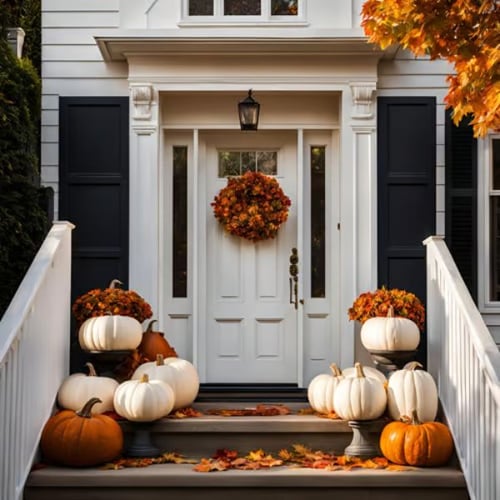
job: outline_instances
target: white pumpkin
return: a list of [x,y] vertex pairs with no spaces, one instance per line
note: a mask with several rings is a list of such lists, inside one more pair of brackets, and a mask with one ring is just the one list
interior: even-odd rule
[[192,404],[198,394],[199,388],[199,377],[196,368],[188,361],[184,359],[171,357],[165,358],[160,354],[158,354],[156,360],[157,361],[144,363],[138,367],[132,376],[132,379],[140,379],[143,374],[147,374],[151,380],[161,380],[169,384],[173,389],[175,396],[174,409],[184,408]]
[[101,413],[114,410],[113,401],[114,393],[119,384],[117,381],[109,377],[105,377],[97,376],[94,366],[90,363],[85,363],[89,370],[89,374],[77,373],[71,375],[64,380],[58,391],[57,397],[58,403],[61,408],[68,409],[76,411],[81,409],[90,398],[96,397],[102,401],[92,407],[92,413]]
[[402,370],[398,370],[393,373],[389,379],[387,391],[388,393],[388,408],[390,416],[394,420],[398,420],[403,416],[411,417],[413,411],[415,410],[419,421],[422,422],[434,421],[436,417],[438,408],[438,393],[436,384],[431,374],[422,369],[422,365],[417,362],[409,362]]
[[[373,367],[367,366],[363,366],[363,372],[365,376],[370,378],[374,378],[385,384],[387,380],[386,376],[380,371]],[[343,377],[357,377],[357,371],[356,367],[349,367],[342,370]]]
[[355,363],[357,377],[347,377],[340,381],[335,391],[334,398],[334,405],[336,413],[344,420],[373,420],[378,418],[384,413],[387,403],[387,398],[386,391],[382,382],[376,378],[365,377],[361,363]]
[[329,413],[334,411],[334,396],[335,390],[341,380],[344,378],[340,370],[335,363],[330,364],[331,374],[320,374],[313,378],[309,384],[308,389],[308,400],[311,407],[318,413]]
[[87,319],[81,326],[79,330],[79,342],[82,349],[88,351],[103,351],[132,350],[137,348],[142,339],[142,326],[135,318],[117,315],[107,315]]
[[361,341],[364,347],[369,351],[410,351],[416,349],[420,340],[420,333],[417,324],[408,318],[394,316],[394,308],[391,306],[386,317],[377,317],[371,318],[364,322],[361,328]]
[[145,422],[153,421],[164,417],[172,411],[174,400],[174,393],[171,387],[167,383],[160,380],[149,380],[148,375],[144,374],[139,380],[129,380],[120,384],[116,390],[114,396],[114,406],[117,413],[130,421]]

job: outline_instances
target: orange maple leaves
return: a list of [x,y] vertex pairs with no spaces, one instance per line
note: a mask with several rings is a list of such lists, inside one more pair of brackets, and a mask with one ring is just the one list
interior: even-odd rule
[[364,459],[342,455],[337,455],[319,450],[315,451],[301,444],[295,444],[289,449],[281,449],[276,456],[261,449],[253,450],[242,456],[236,450],[220,449],[210,458],[202,458],[198,460],[189,459],[177,453],[169,452],[154,458],[121,458],[103,466],[103,469],[114,470],[133,467],[146,467],[150,465],[171,463],[178,464],[194,464],[193,470],[201,473],[216,472],[221,472],[229,470],[256,470],[284,466],[303,468],[320,469],[330,471],[348,471],[356,469],[382,469],[396,471],[408,470],[413,468],[393,464],[383,457],[377,457]]
[[500,8],[496,0],[420,0],[416,2],[412,0],[366,0],[362,8],[362,25],[370,41],[384,49],[393,44],[400,44],[403,48],[408,49],[418,56],[426,55],[433,59],[441,58],[449,61],[454,66],[455,74],[448,76],[449,90],[445,100],[448,107],[453,108],[453,118],[456,124],[469,114],[473,114],[472,125],[476,136],[483,136],[490,130],[500,130]]
[[212,409],[207,411],[207,414],[212,415],[232,417],[237,416],[268,416],[287,415],[291,413],[290,409],[283,405],[277,405],[259,404],[254,408],[246,408],[224,409]]

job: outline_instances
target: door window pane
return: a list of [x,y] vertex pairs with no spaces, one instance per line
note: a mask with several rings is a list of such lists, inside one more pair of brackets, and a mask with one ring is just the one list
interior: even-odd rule
[[273,151],[267,152],[259,152],[257,155],[257,170],[262,173],[268,175],[277,175],[277,152]]
[[271,15],[277,15],[281,16],[286,15],[298,15],[298,0],[271,0]]
[[277,151],[219,151],[218,156],[218,177],[226,177],[240,175],[248,171],[258,171],[267,175],[277,175]]
[[214,14],[214,9],[213,0],[189,0],[189,16],[208,16]]
[[187,189],[188,185],[187,172],[187,146],[173,146],[173,208],[172,206],[173,235],[172,243],[173,247],[172,279],[173,285],[173,297],[187,297],[187,276],[188,272],[187,267],[188,244],[187,235],[188,237],[187,225],[188,219],[187,214],[188,204]]
[[326,296],[325,273],[326,269],[325,206],[325,154],[326,150],[325,146],[312,146],[310,152],[311,174],[311,264],[311,297],[316,298],[323,298]]
[[224,15],[230,15],[240,16],[249,15],[261,15],[261,0],[224,0]]

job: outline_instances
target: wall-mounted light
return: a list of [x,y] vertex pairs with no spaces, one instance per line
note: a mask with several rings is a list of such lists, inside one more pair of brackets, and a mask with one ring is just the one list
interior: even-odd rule
[[240,126],[241,130],[251,130],[256,131],[258,127],[259,114],[260,110],[260,104],[252,98],[252,92],[251,88],[248,92],[248,96],[243,100],[239,102],[238,107]]

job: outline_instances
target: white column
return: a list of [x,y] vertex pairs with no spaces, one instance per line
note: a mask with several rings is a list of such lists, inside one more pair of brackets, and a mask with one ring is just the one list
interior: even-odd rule
[[373,289],[377,284],[377,180],[376,157],[376,126],[375,105],[373,98],[376,88],[375,83],[351,83],[352,102],[351,119],[353,161],[356,207],[355,212],[356,218],[354,222],[356,230],[355,239],[356,275],[356,294]]
[[340,207],[341,215],[341,271],[340,282],[341,366],[351,366],[355,357],[355,322],[348,320],[347,312],[357,295],[362,292],[374,289],[377,283],[377,219],[376,136],[376,119],[373,98],[376,87],[375,82],[350,83],[342,94],[341,165]]
[[129,287],[145,298],[151,304],[155,317],[159,312],[158,305],[159,287],[159,144],[159,123],[158,94],[150,84],[135,84],[130,87],[131,102],[130,117],[130,206],[129,265]]

